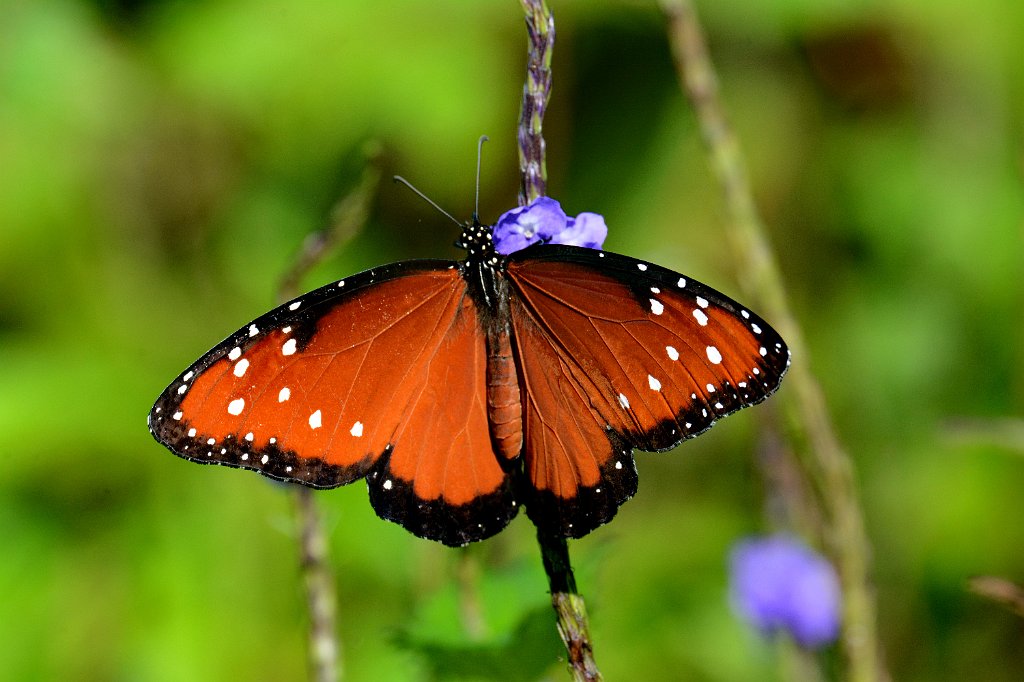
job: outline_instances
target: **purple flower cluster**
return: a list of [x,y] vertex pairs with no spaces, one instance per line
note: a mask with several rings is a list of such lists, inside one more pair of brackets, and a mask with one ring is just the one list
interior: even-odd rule
[[537,243],[569,245],[597,249],[602,247],[608,231],[602,216],[594,213],[582,213],[574,218],[567,216],[557,201],[547,197],[540,197],[524,207],[513,209],[501,215],[494,227],[493,236],[494,245],[497,252],[506,255]]
[[745,540],[734,547],[730,559],[730,596],[733,607],[742,618],[766,635],[782,631],[788,632],[796,642],[807,648],[817,648],[833,642],[839,634],[841,603],[840,587],[835,570],[827,560],[792,538],[783,535]]

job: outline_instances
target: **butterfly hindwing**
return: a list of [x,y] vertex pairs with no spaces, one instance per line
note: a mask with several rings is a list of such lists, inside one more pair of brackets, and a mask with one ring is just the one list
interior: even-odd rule
[[418,536],[434,539],[457,547],[492,535],[503,529],[519,511],[513,490],[513,478],[504,468],[512,463],[498,458],[492,447],[486,399],[487,357],[479,309],[469,296],[463,296],[443,340],[426,361],[424,379],[407,407],[407,414],[394,437],[395,444],[367,478],[371,502],[380,517],[399,523]]
[[537,526],[570,537],[580,537],[611,519],[619,506],[637,491],[637,474],[630,446],[608,428],[590,405],[587,380],[572,361],[564,356],[549,334],[529,317],[513,316],[517,356],[522,375],[524,448],[523,455],[523,494],[529,516]]
[[[631,449],[664,450],[705,431],[717,419],[762,400],[776,389],[789,363],[789,352],[779,336],[763,320],[717,291],[664,268],[616,254],[566,246],[544,246],[521,251],[508,258],[506,271],[512,290],[512,314],[525,384],[559,385],[543,397],[524,403],[525,469],[540,494],[533,507],[545,507],[543,516],[529,512],[536,524],[552,523],[568,535],[577,536],[610,519],[624,498],[595,515],[581,503],[580,496],[592,497],[603,479],[606,487],[623,470],[632,471]],[[551,437],[552,411],[570,411],[577,422],[591,421],[577,429],[578,438]],[[613,487],[617,495],[628,497],[636,488]],[[545,354],[549,360],[538,365],[530,356]],[[545,369],[557,377],[541,377]]]

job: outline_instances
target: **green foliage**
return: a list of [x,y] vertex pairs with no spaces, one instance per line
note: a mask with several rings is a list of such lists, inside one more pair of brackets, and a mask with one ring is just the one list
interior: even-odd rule
[[[209,346],[271,305],[277,283],[308,231],[322,227],[335,200],[356,185],[367,140],[383,144],[385,173],[401,173],[459,217],[471,213],[475,138],[486,132],[481,199],[485,221],[513,206],[518,182],[514,139],[527,41],[516,2],[96,2],[52,0],[0,7],[0,534],[3,543],[0,669],[12,679],[297,679],[305,671],[304,608],[289,495],[255,475],[184,463],[155,444],[145,431],[145,412],[168,380]],[[763,2],[730,1],[701,4],[727,105],[751,163],[752,179],[840,432],[857,466],[872,541],[885,653],[896,679],[1021,679],[1020,620],[966,591],[968,576],[991,573],[1024,583],[1024,527],[1017,515],[1024,476],[1021,451],[953,438],[952,420],[1021,416],[1024,405],[1021,137],[1024,22],[1014,2]],[[727,610],[724,569],[730,543],[763,527],[755,425],[768,406],[732,418],[672,454],[639,455],[640,492],[612,524],[571,545],[581,591],[587,596],[598,662],[609,679],[776,680],[779,651],[745,631]],[[737,294],[721,235],[721,204],[674,72],[655,5],[606,1],[552,3],[558,28],[553,95],[546,124],[550,192],[569,212],[600,211],[611,229],[608,247],[672,267]],[[459,552],[427,543],[375,518],[360,484],[318,495],[331,532],[345,670],[351,680],[561,679],[558,645],[532,529],[524,518],[473,552],[482,633],[467,624]],[[365,231],[305,282],[311,286],[397,258],[454,256],[452,227],[405,190],[383,184]]]

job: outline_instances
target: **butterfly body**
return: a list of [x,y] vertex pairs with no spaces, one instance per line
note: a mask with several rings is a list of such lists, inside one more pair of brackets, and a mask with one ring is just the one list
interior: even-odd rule
[[494,251],[491,228],[475,222],[465,227],[460,242],[468,252],[465,261],[408,261],[377,268],[323,287],[280,306],[228,337],[188,368],[159,397],[150,415],[150,429],[157,440],[185,459],[251,469],[275,479],[328,489],[365,477],[374,510],[418,535],[455,546],[482,539],[503,529],[523,505],[539,528],[577,538],[609,520],[638,487],[632,449],[665,450],[708,429],[717,418],[763,399],[777,388],[790,360],[783,340],[762,320],[715,290],[658,266],[607,252],[572,246],[537,245],[505,256]]

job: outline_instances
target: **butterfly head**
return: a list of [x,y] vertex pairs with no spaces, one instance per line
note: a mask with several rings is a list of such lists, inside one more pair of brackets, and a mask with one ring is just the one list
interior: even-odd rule
[[456,246],[467,251],[466,265],[477,265],[493,269],[498,266],[502,258],[495,249],[493,238],[493,230],[491,226],[481,224],[475,215],[473,221],[465,223],[463,230]]

